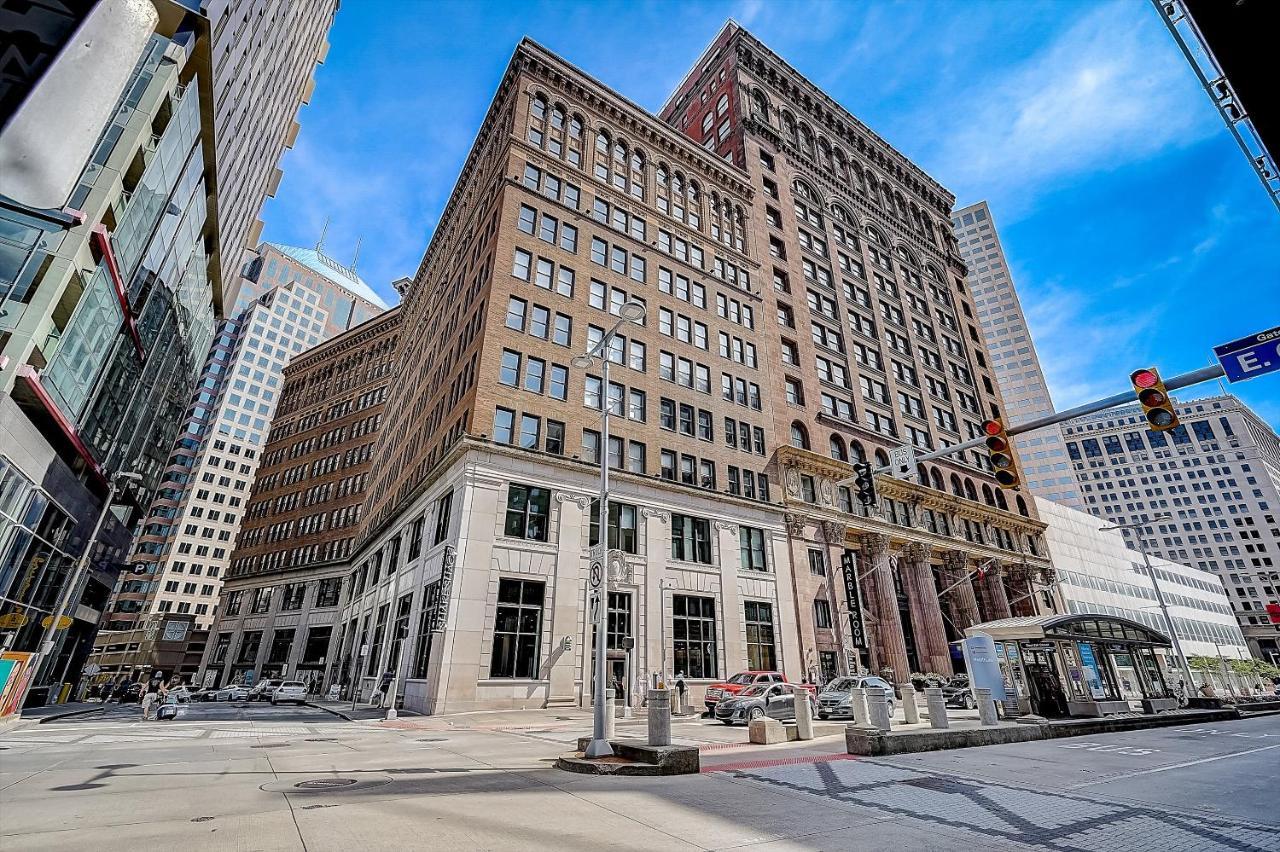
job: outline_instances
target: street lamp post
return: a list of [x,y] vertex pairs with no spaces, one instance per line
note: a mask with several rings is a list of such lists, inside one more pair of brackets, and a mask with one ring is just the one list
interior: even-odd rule
[[609,550],[608,546],[609,478],[609,428],[611,403],[609,397],[610,344],[624,323],[642,321],[646,312],[644,306],[637,302],[627,302],[618,310],[619,320],[603,334],[600,340],[586,352],[575,357],[571,362],[577,369],[589,369],[599,358],[602,373],[600,397],[602,414],[601,423],[601,437],[598,451],[600,466],[600,487],[598,503],[600,539],[599,546],[604,555],[596,604],[593,709],[593,735],[583,755],[588,758],[610,757],[613,753],[605,734],[606,724],[605,692],[606,688],[606,663]]
[[1102,532],[1129,529],[1137,530],[1137,549],[1142,555],[1147,574],[1152,583],[1158,604],[1165,621],[1173,647],[1185,677],[1188,691],[1194,689],[1194,682],[1187,658],[1183,652],[1157,577],[1151,565],[1149,557],[1142,542],[1142,530],[1150,524],[1172,518],[1170,514],[1160,514],[1147,521],[1116,525],[1100,528]]
[[96,540],[119,490],[117,480],[142,481],[142,475],[135,472],[119,472],[108,478],[108,489],[100,513],[88,538],[84,549],[59,597],[58,605],[42,635],[31,677],[27,679],[22,698],[17,707],[23,707],[31,687],[36,681],[54,649],[56,631],[85,575]]

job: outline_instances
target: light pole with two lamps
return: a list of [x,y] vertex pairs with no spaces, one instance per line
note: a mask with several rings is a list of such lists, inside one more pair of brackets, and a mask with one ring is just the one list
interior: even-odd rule
[[575,368],[583,370],[592,368],[599,360],[602,372],[600,398],[602,415],[601,422],[601,435],[598,451],[600,466],[600,488],[597,506],[600,532],[599,545],[604,557],[601,561],[601,574],[597,591],[595,620],[593,714],[593,734],[583,755],[588,758],[609,757],[613,752],[605,734],[606,724],[605,692],[606,688],[606,661],[609,552],[608,543],[609,508],[609,422],[611,411],[611,401],[609,397],[609,372],[611,344],[623,324],[642,321],[646,314],[645,306],[638,302],[628,301],[619,308],[617,322],[603,334],[598,342],[584,353],[573,358],[571,363]]
[[1156,599],[1165,621],[1175,654],[1179,662],[1186,680],[1188,693],[1195,687],[1188,661],[1182,650],[1176,631],[1161,590],[1158,578],[1151,565],[1149,557],[1142,542],[1142,530],[1149,525],[1173,518],[1170,514],[1164,513],[1153,517],[1149,520],[1127,524],[1121,524],[1100,528],[1100,532],[1130,529],[1137,531],[1137,549],[1143,557],[1146,572],[1152,583]]

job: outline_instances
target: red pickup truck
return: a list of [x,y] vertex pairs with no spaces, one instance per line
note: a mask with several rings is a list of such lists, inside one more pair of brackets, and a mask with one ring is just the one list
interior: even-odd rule
[[[708,711],[714,713],[716,703],[724,696],[736,695],[749,686],[758,684],[789,683],[785,675],[777,671],[753,671],[740,672],[723,682],[711,684],[706,690],[704,697],[704,702]],[[802,684],[805,688],[815,695],[817,691],[815,686],[811,684]]]

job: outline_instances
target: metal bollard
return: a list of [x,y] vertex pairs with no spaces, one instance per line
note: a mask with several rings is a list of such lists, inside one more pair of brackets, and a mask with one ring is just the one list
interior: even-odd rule
[[648,744],[652,746],[671,746],[671,734],[670,691],[663,689],[650,689],[648,693]]
[[925,688],[926,700],[931,727],[935,729],[944,729],[949,727],[949,720],[947,714],[944,695],[942,688]]
[[613,689],[606,689],[605,694],[605,739],[610,740],[615,739],[616,725],[615,712],[616,694]]
[[797,728],[797,739],[803,741],[814,739],[812,712],[809,698],[810,692],[802,686],[791,686],[794,698],[794,709]]
[[999,725],[994,701],[991,692],[990,688],[978,688],[975,690],[978,707],[980,725],[990,727]]
[[918,724],[920,721],[920,715],[917,700],[917,694],[913,685],[909,683],[900,685],[901,698],[904,715],[904,720],[906,724]]
[[867,688],[867,703],[871,726],[887,732],[891,729],[891,723],[888,711],[888,705],[886,692],[882,687]]
[[851,691],[851,701],[854,724],[859,727],[869,727],[871,724],[868,711],[867,700],[867,693],[865,688],[853,688]]

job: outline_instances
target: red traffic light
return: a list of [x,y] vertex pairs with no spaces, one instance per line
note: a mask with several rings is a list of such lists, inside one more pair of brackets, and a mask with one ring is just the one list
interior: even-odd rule
[[1158,374],[1154,371],[1149,369],[1140,369],[1131,374],[1131,383],[1138,388],[1153,388],[1160,380]]
[[990,436],[997,436],[1004,432],[1004,428],[1000,422],[996,420],[988,420],[983,423],[983,431]]
[[1001,488],[1014,489],[1020,485],[1020,477],[1009,437],[1003,424],[998,420],[986,420],[982,425],[982,430],[986,435],[984,443],[988,451],[988,461],[992,469],[995,480]]
[[1273,624],[1280,624],[1280,604],[1274,604],[1270,603],[1265,606],[1270,622]]

